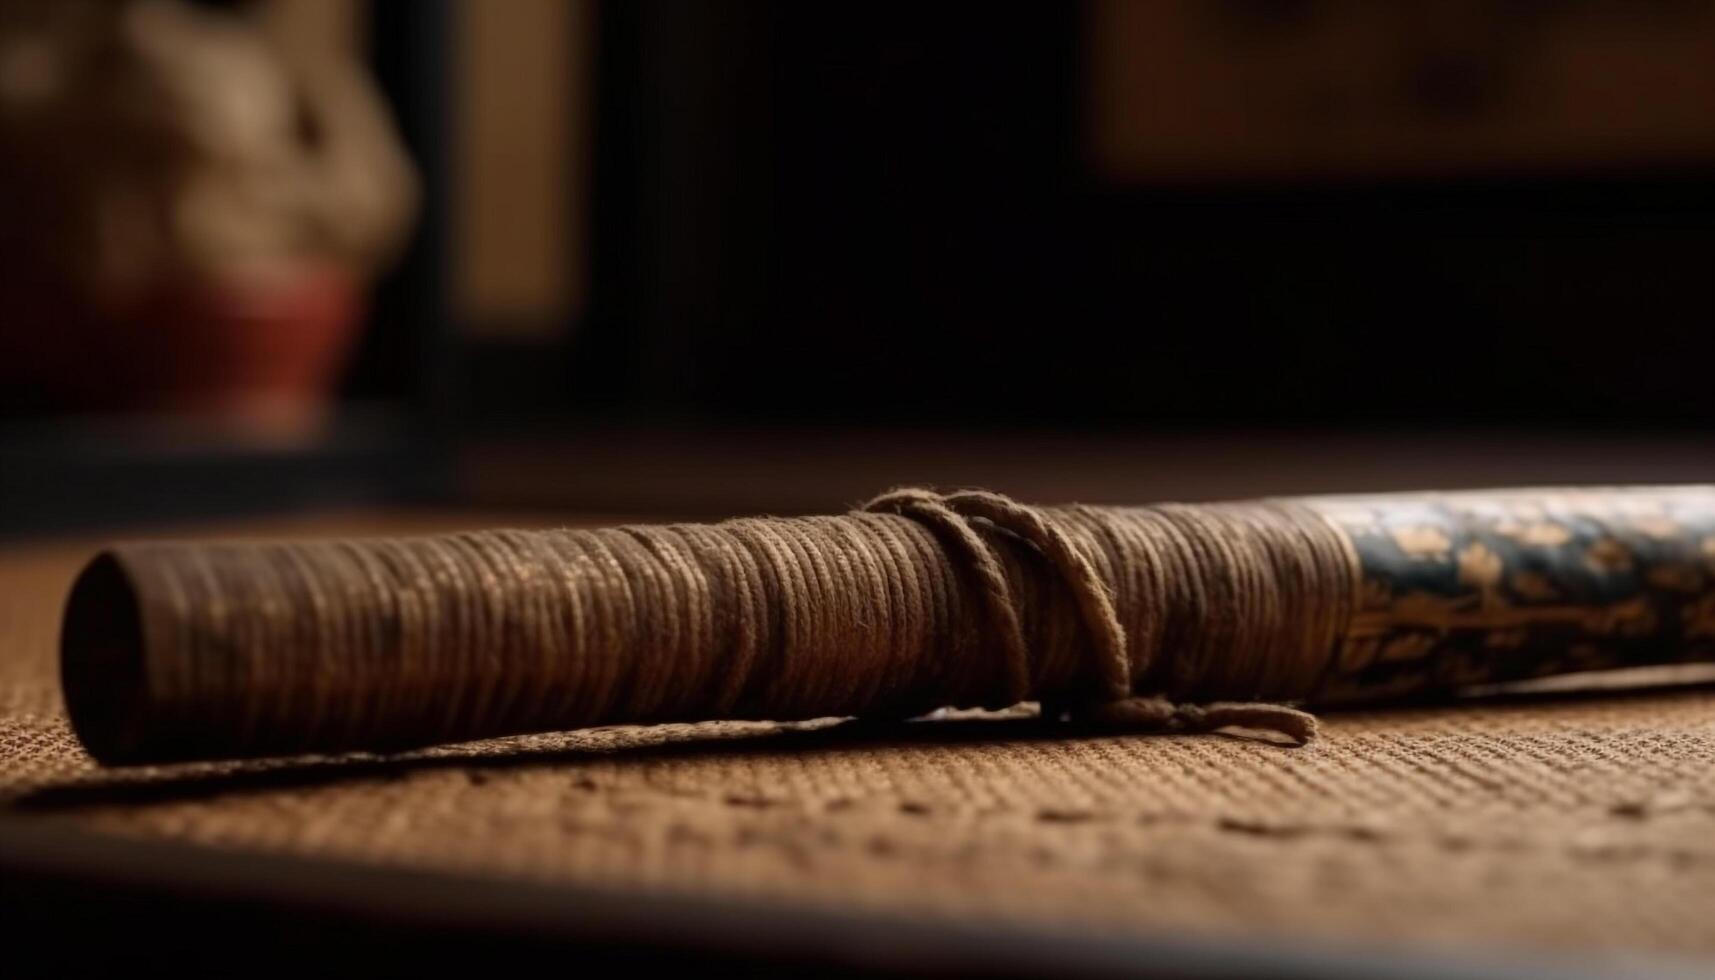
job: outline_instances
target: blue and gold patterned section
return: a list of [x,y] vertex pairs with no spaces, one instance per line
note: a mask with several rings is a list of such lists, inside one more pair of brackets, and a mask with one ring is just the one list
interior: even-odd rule
[[1355,613],[1315,701],[1333,703],[1452,692],[1471,685],[1499,683],[1580,671],[1715,660],[1715,486],[1564,489],[1314,498],[1303,501],[1347,535],[1362,573]]

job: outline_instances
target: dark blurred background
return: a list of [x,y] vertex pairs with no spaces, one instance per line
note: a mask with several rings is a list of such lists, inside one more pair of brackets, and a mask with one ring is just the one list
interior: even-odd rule
[[642,0],[292,0],[199,4],[0,0],[0,98],[8,231],[0,235],[1,526],[13,531],[323,503],[444,502],[710,513],[838,507],[893,481],[986,482],[1020,494],[1130,499],[1539,482],[1715,479],[1715,336],[1709,322],[1715,237],[1715,2],[1697,0],[1497,0],[1427,4],[1362,0],[1108,0],[1026,4]]

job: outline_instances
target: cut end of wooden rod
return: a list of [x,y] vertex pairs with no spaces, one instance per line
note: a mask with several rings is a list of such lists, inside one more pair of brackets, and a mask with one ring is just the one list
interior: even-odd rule
[[61,686],[72,727],[89,753],[101,763],[111,765],[137,763],[154,754],[147,748],[147,672],[142,605],[136,585],[117,553],[106,550],[93,558],[76,579],[66,604],[61,633]]

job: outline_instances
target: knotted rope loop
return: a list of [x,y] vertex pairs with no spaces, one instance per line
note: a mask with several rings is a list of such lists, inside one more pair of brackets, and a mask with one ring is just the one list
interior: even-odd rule
[[[1029,691],[1031,672],[1030,642],[1022,626],[1024,618],[1005,575],[1003,562],[994,545],[972,526],[979,521],[1028,543],[1072,594],[1089,646],[1091,690],[1061,702],[1051,697],[1044,700],[1043,715],[1110,730],[1203,732],[1232,728],[1274,733],[1291,744],[1305,744],[1316,736],[1317,726],[1313,715],[1281,704],[1258,702],[1175,703],[1156,695],[1139,695],[1134,689],[1133,657],[1114,604],[1114,587],[1103,578],[1091,558],[1047,512],[989,491],[967,490],[943,494],[920,488],[899,488],[872,499],[863,509],[911,517],[943,535],[967,564],[1001,648],[1008,681],[1014,690]],[[1142,651],[1142,660],[1155,651]]]

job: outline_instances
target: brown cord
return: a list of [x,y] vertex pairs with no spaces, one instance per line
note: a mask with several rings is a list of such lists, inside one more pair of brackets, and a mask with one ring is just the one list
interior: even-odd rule
[[[1315,716],[1281,704],[1251,703],[1174,704],[1162,697],[1135,695],[1132,656],[1114,604],[1113,589],[1100,577],[1089,555],[1080,550],[1067,531],[1035,509],[991,492],[967,491],[943,495],[920,489],[901,489],[873,499],[864,509],[898,513],[918,519],[956,539],[980,585],[980,591],[992,626],[1004,647],[1008,676],[1016,685],[1020,702],[1029,698],[1029,641],[1020,625],[1019,612],[995,549],[970,529],[969,520],[980,520],[1015,535],[1035,548],[1071,593],[1090,649],[1097,683],[1064,711],[1045,704],[1044,713],[1117,729],[1204,731],[1235,727],[1275,732],[1294,744],[1304,744],[1316,735]],[[1144,650],[1145,665],[1155,652]]]
[[1170,731],[1248,728],[1300,744],[1315,736],[1314,718],[1281,703],[1311,697],[1350,615],[1356,578],[1346,541],[1309,508],[1282,502],[1127,508],[1035,508],[979,490],[944,494],[898,489],[845,516],[587,530],[478,532],[416,539],[244,544],[141,544],[115,548],[86,569],[67,608],[63,669],[67,704],[80,737],[99,759],[122,762],[395,747],[598,724],[700,719],[916,715],[944,706],[997,708],[1039,699],[1046,715],[1107,727]]

